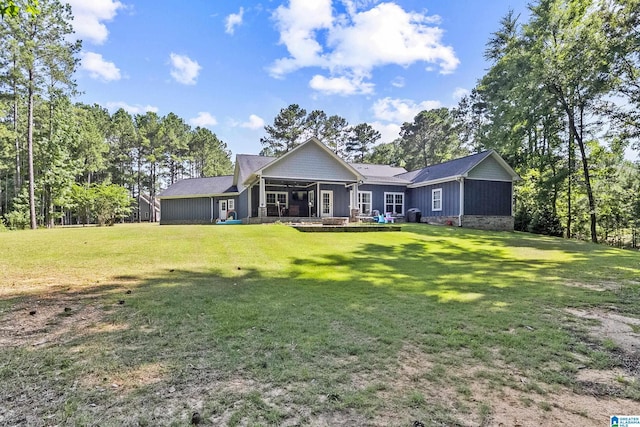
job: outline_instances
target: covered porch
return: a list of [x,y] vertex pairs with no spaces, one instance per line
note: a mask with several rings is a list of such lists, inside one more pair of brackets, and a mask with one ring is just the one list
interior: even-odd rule
[[342,181],[336,182],[295,179],[297,180],[260,177],[249,188],[249,219],[251,223],[283,221],[290,222],[321,222],[323,218],[340,217],[351,218],[354,214],[354,207],[357,207],[357,181]]

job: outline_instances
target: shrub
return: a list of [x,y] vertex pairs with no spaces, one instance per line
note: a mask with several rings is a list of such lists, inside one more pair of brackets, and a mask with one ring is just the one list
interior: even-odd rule
[[19,210],[15,210],[5,214],[5,219],[8,225],[9,229],[14,230],[22,230],[28,227],[30,222],[27,213]]

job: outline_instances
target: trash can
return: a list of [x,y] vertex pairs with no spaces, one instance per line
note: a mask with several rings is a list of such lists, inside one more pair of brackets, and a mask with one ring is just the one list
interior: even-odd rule
[[419,223],[421,219],[421,211],[416,208],[412,208],[407,211],[407,222],[415,222]]

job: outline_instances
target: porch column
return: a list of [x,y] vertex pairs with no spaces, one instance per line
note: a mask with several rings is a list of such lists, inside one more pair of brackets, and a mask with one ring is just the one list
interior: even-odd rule
[[359,214],[360,216],[358,201],[358,196],[359,186],[357,180],[353,185],[353,189],[350,206],[350,221],[355,222],[359,222]]
[[259,202],[258,215],[260,217],[266,217],[267,215],[266,198],[265,179],[262,176],[260,179]]
[[462,176],[459,180],[460,184],[459,193],[460,193],[459,198],[459,213],[458,226],[462,227],[462,219],[464,215],[464,199],[465,201],[464,192],[464,179]]
[[251,198],[253,185],[252,183],[248,188],[247,194],[248,206],[248,210],[247,217],[250,218],[252,217],[252,196]]

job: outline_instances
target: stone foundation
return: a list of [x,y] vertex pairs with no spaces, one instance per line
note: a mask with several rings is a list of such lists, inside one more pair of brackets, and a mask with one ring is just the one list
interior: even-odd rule
[[[492,216],[470,215],[464,215],[462,218],[462,227],[467,228],[486,230],[505,231],[514,231],[514,218],[511,216]],[[422,217],[420,222],[431,224],[457,226],[459,225],[459,216],[433,216],[431,217]]]
[[464,215],[462,218],[462,226],[466,228],[501,231],[514,231],[514,216],[484,216]]

